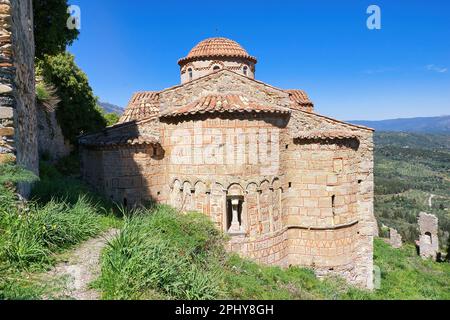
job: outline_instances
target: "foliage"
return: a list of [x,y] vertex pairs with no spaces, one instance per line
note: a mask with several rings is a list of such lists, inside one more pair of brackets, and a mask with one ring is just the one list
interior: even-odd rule
[[65,51],[67,46],[72,44],[74,40],[79,36],[79,31],[75,29],[71,30],[67,27],[67,21],[69,18],[69,14],[67,11],[68,5],[67,0],[33,0],[34,26],[34,32],[36,51],[36,57],[42,58],[46,55],[56,55]]
[[99,106],[97,106],[97,110],[101,113],[103,118],[105,119],[107,127],[108,126],[112,126],[118,123],[120,118],[121,117],[117,114],[113,112],[111,113],[107,113],[104,109]]
[[127,219],[119,236],[110,243],[103,256],[102,269],[102,274],[98,284],[107,299],[142,299],[150,296],[161,295],[167,298],[186,299],[211,299],[220,295],[219,276],[221,262],[219,258],[223,255],[222,236],[204,214],[192,213],[185,215],[179,215],[175,210],[165,206],[156,206],[151,213],[147,210],[142,210],[135,213],[133,217]]
[[37,80],[35,89],[36,91],[36,99],[38,103],[44,107],[46,112],[54,112],[60,102],[60,100],[56,93],[56,89],[52,86],[47,84],[43,81],[38,81]]
[[34,182],[38,179],[35,174],[23,168],[12,163],[6,163],[0,165],[0,187],[8,183],[13,183],[13,184],[21,182],[25,182],[29,183]]
[[58,121],[62,129],[64,135],[72,144],[76,144],[78,136],[83,133],[97,131],[103,129],[106,125],[106,121],[102,116],[97,107],[97,101],[90,86],[86,75],[76,64],[74,60],[74,56],[68,53],[62,53],[54,56],[45,56],[37,62],[37,73],[44,78],[45,82],[53,85],[56,89],[56,93],[61,100],[56,113]]

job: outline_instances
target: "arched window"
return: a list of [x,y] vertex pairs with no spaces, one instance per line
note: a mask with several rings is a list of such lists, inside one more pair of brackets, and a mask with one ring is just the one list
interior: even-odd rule
[[189,80],[192,80],[193,78],[193,72],[192,68],[189,68],[188,70]]
[[426,243],[428,244],[432,244],[432,236],[430,232],[426,232],[425,234],[425,238],[424,238]]
[[243,68],[243,73],[246,77],[248,73],[248,68],[249,67],[245,66]]
[[216,65],[213,67],[214,72],[215,71],[219,70],[222,68],[220,66]]

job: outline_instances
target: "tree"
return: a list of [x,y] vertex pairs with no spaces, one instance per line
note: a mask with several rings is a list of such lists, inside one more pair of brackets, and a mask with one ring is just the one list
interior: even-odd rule
[[107,126],[111,126],[117,124],[120,118],[116,113],[104,113],[103,116],[105,119],[107,123]]
[[97,107],[97,101],[90,86],[86,75],[76,64],[74,60],[74,56],[69,53],[61,53],[54,56],[45,55],[43,59],[37,60],[37,72],[39,76],[42,76],[45,82],[54,86],[56,90],[56,94],[61,100],[56,111],[56,115],[64,135],[71,143],[76,144],[78,136],[83,133],[92,132],[103,129],[106,125],[106,121]]
[[69,29],[67,26],[67,22],[70,16],[68,12],[67,13],[68,5],[67,0],[33,0],[34,24],[34,31],[36,51],[35,55],[38,58],[43,58],[45,54],[54,55],[65,52],[67,46],[72,44],[74,40],[78,39],[79,31],[76,29]]

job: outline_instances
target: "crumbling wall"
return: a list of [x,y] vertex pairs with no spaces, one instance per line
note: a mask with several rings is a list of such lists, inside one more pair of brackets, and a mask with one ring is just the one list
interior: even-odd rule
[[42,157],[48,157],[48,160],[55,161],[67,156],[71,153],[72,147],[69,142],[64,136],[61,128],[57,120],[55,111],[48,111],[42,106],[38,104],[37,109],[38,138],[39,154]]
[[390,228],[389,232],[389,236],[388,243],[394,248],[401,248],[402,246],[402,238],[401,236],[396,229]]
[[418,222],[420,231],[420,235],[418,243],[420,256],[425,259],[432,258],[430,259],[436,260],[439,248],[438,231],[438,218],[434,215],[421,212],[419,216]]
[[[34,50],[32,0],[0,0],[0,164],[12,158],[16,159],[17,163],[37,173],[38,167],[37,126],[35,100]],[[29,186],[20,186],[21,192],[26,195],[29,190]]]

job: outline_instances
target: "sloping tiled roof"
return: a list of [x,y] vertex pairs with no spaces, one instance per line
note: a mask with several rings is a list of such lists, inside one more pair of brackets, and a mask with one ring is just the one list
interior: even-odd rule
[[287,108],[276,106],[263,105],[259,103],[250,101],[248,98],[238,95],[208,95],[196,101],[174,110],[170,110],[160,116],[163,118],[187,115],[211,113],[233,113],[237,112],[242,113],[246,112],[251,113],[251,112],[258,113],[272,113],[289,114],[291,111]]
[[159,113],[159,92],[146,91],[148,92],[139,92],[134,94],[130,101],[128,106],[121,117],[118,123],[124,123],[132,121],[136,121],[150,117]]
[[209,38],[198,43],[189,53],[185,58],[179,60],[179,65],[183,65],[188,62],[197,59],[201,58],[216,57],[238,57],[250,60],[254,63],[258,63],[257,62],[256,58],[249,55],[246,50],[241,47],[238,43],[232,40],[225,38]]
[[291,100],[293,109],[297,109],[301,110],[312,111],[314,107],[313,103],[309,98],[305,91],[301,90],[285,90],[285,92],[289,93],[289,96]]
[[314,131],[305,131],[297,132],[294,137],[295,139],[314,140],[324,140],[329,139],[334,140],[338,140],[354,138],[358,139],[359,135],[355,132],[344,130],[316,130]]
[[159,143],[158,137],[154,136],[136,136],[132,137],[128,135],[117,135],[113,136],[107,133],[102,133],[92,136],[85,138],[80,139],[80,144],[84,146],[107,147],[127,145],[137,146],[138,145],[150,145]]

